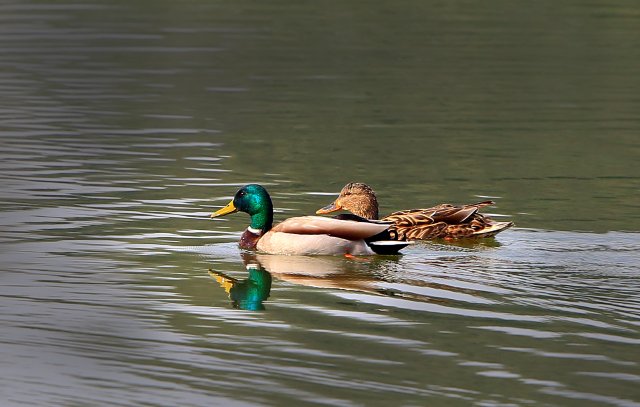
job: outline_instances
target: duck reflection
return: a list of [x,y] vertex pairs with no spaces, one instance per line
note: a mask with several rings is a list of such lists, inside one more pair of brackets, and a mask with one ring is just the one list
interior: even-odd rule
[[209,274],[213,278],[224,288],[228,295],[234,308],[254,311],[265,310],[263,302],[269,297],[271,288],[272,280],[271,274],[267,271],[257,262],[249,262],[245,261],[245,266],[247,270],[248,274],[247,278],[241,280],[228,276],[223,273],[214,271],[210,269]]
[[[378,260],[366,259],[344,259],[325,256],[321,257],[270,255],[250,253],[242,253],[242,259],[248,273],[247,277],[243,279],[234,278],[220,272],[209,269],[209,275],[217,281],[228,294],[234,308],[249,310],[264,310],[263,302],[269,297],[272,280],[274,278],[294,284],[322,288],[330,288],[382,294],[384,290],[380,289],[376,284],[383,280],[379,277],[382,262]],[[393,261],[386,258],[386,263]]]
[[298,285],[320,288],[338,289],[406,299],[421,302],[449,302],[446,298],[435,298],[415,292],[416,288],[424,287],[451,292],[457,292],[477,297],[480,293],[467,289],[421,280],[402,278],[399,275],[400,264],[393,258],[348,259],[329,257],[267,255],[251,253],[243,253],[242,258],[248,273],[247,278],[239,279],[228,276],[223,273],[209,270],[209,274],[225,289],[234,308],[249,310],[265,310],[263,302],[269,298],[273,278]]

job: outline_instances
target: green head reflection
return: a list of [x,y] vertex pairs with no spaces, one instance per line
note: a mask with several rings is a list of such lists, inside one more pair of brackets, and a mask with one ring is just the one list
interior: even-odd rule
[[249,276],[245,279],[238,279],[227,276],[222,273],[209,270],[209,274],[223,287],[228,294],[234,308],[253,311],[265,310],[263,302],[269,297],[272,280],[271,274],[262,268],[256,263],[248,263],[246,266]]

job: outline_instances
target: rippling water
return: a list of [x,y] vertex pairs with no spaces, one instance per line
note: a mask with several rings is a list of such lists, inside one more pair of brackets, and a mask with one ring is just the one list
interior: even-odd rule
[[[107,2],[98,0],[80,3],[15,1],[0,5],[0,309],[0,398],[3,405],[191,405],[639,405],[640,285],[639,153],[638,8],[634,3],[540,2],[524,7],[506,2],[484,5],[402,1],[391,6],[324,3]],[[517,226],[488,241],[460,243],[424,242],[405,249],[403,256],[356,260],[328,257],[266,256],[240,252],[235,243],[248,222],[244,214],[209,221],[211,211],[225,204],[241,184],[260,181],[272,192],[278,219],[310,213],[330,202],[343,184],[354,179],[370,183],[378,192],[383,214],[401,208],[490,197],[498,203],[487,211],[496,218],[515,220]]]

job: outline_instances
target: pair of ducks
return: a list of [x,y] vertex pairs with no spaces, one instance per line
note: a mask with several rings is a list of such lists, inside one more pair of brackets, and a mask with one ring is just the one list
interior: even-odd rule
[[444,204],[429,208],[398,211],[378,220],[378,203],[374,192],[368,185],[361,183],[348,183],[334,202],[318,210],[316,214],[324,214],[340,210],[351,212],[333,217],[311,216],[293,217],[273,226],[273,204],[265,188],[257,184],[249,184],[238,190],[230,203],[212,214],[212,218],[240,211],[250,215],[251,223],[241,236],[239,246],[244,249],[255,250],[271,254],[300,255],[356,255],[395,254],[415,240],[442,238],[446,239],[490,237],[512,226],[513,222],[497,222],[477,212],[481,208],[494,203],[489,201],[460,206]]

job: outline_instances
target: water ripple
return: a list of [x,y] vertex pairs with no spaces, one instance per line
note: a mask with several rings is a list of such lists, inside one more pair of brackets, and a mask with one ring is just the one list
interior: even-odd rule
[[[240,12],[221,3],[201,2],[190,7],[114,2],[42,4],[11,0],[0,6],[0,93],[0,214],[1,386],[7,405],[377,405],[384,404],[419,405],[638,405],[640,308],[639,289],[640,240],[637,225],[637,155],[633,53],[629,53],[633,9],[601,4],[560,6],[554,19],[534,5],[526,17],[548,25],[500,24],[510,10],[449,10],[440,6],[425,14],[417,6],[401,20],[377,6],[360,12],[327,13],[309,3],[288,8],[246,4]],[[403,256],[355,261],[344,258],[251,256],[235,244],[248,222],[244,215],[211,221],[208,214],[230,199],[237,187],[253,181],[270,186],[278,218],[311,213],[338,191],[344,177],[375,181],[384,209],[448,199],[496,199],[491,216],[513,218],[518,226],[486,242],[423,242],[406,249]],[[323,40],[344,32],[328,59]],[[586,24],[558,26],[565,13]],[[402,21],[391,37],[381,21]],[[615,31],[593,23],[593,16],[607,20]],[[575,38],[600,38],[587,47]],[[563,47],[573,43],[570,66]],[[411,42],[417,38],[433,38],[433,44]],[[431,81],[414,81],[428,71]]]

